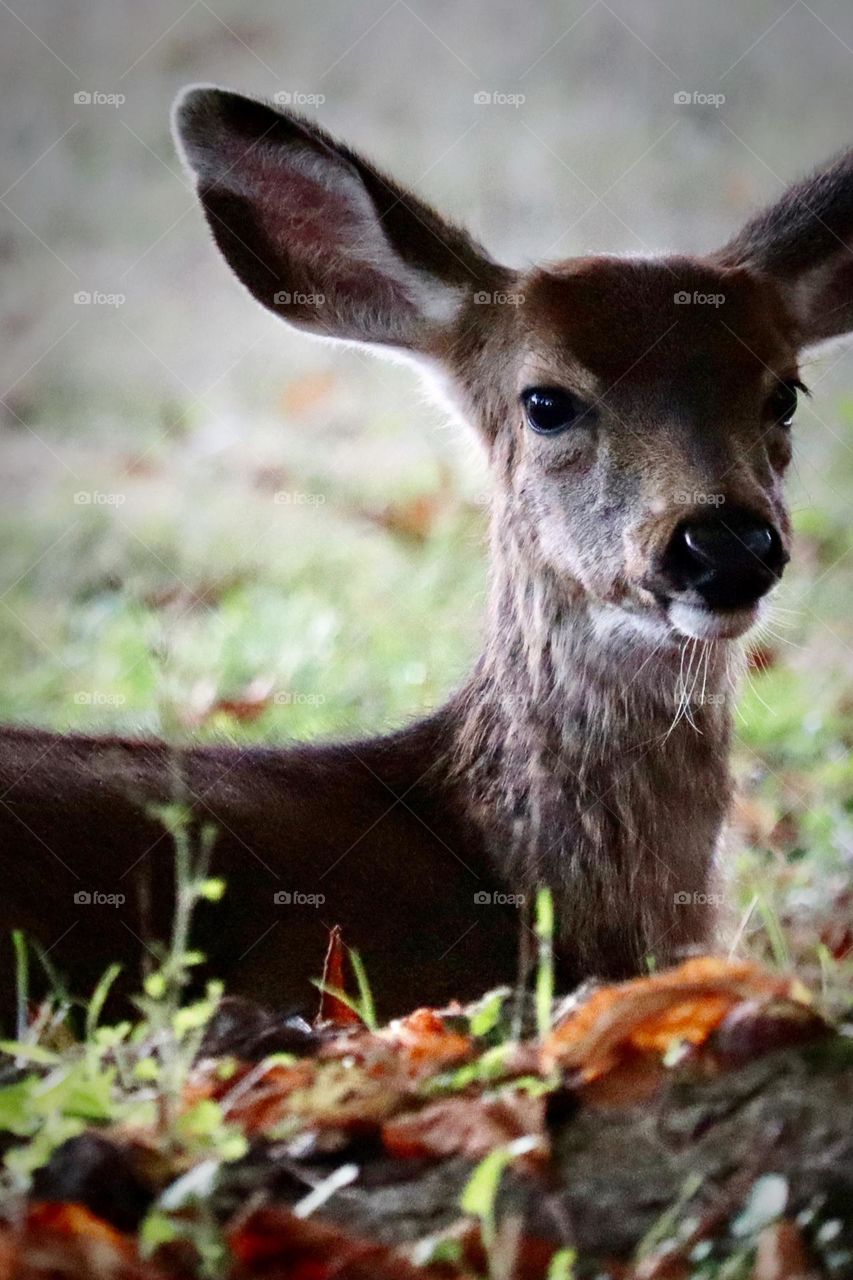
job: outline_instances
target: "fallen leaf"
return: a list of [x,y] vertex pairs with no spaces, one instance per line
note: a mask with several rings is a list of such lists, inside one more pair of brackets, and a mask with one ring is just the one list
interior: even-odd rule
[[829,1034],[831,1029],[815,1010],[804,1004],[788,999],[769,998],[745,1001],[731,1008],[707,1040],[707,1052],[716,1064],[726,1069],[733,1069],[746,1064],[767,1053],[815,1041]]
[[[342,1229],[315,1219],[301,1219],[285,1209],[271,1208],[257,1211],[230,1236],[229,1243],[236,1260],[231,1280],[253,1280],[261,1276],[293,1280],[432,1280],[454,1274],[446,1269],[439,1271],[431,1267],[415,1267],[391,1247],[347,1235]],[[464,1280],[464,1274],[454,1268],[455,1274]]]
[[793,1222],[782,1220],[764,1229],[758,1238],[755,1265],[752,1280],[818,1280],[818,1273],[809,1261],[806,1248],[799,1229]]
[[592,1079],[613,1068],[624,1051],[637,1050],[662,1054],[678,1043],[702,1044],[738,1002],[759,996],[799,996],[799,989],[786,979],[773,976],[755,964],[708,956],[691,959],[670,970],[598,989],[549,1035],[542,1048],[542,1068],[547,1072],[555,1067],[580,1071],[584,1079]]
[[209,1058],[198,1064],[185,1087],[182,1098],[184,1109],[189,1110],[203,1100],[211,1099],[219,1103],[227,1120],[238,1123],[247,1134],[261,1132],[279,1123],[286,1113],[288,1100],[297,1090],[309,1088],[316,1075],[316,1065],[309,1059],[303,1059],[289,1066],[273,1063],[239,1064],[234,1074],[223,1080],[217,1073],[218,1062]]
[[440,1068],[464,1061],[472,1055],[474,1046],[472,1037],[453,1030],[436,1010],[422,1007],[406,1017],[392,1023],[382,1036],[395,1044],[403,1061],[412,1069]]
[[365,513],[372,522],[394,534],[418,542],[424,542],[432,532],[439,517],[447,508],[447,503],[442,494],[422,494],[407,501],[390,504],[379,510]]
[[330,372],[317,372],[303,375],[291,381],[283,390],[280,400],[281,411],[288,417],[306,414],[318,408],[327,402],[336,385],[335,375]]
[[228,714],[240,722],[249,723],[256,721],[273,705],[273,680],[265,678],[257,678],[234,696],[215,699],[208,709],[206,718],[219,713]]
[[418,1111],[396,1116],[382,1126],[382,1143],[391,1155],[403,1158],[436,1158],[457,1155],[479,1160],[495,1148],[522,1136],[535,1135],[542,1139],[544,1152],[544,1099],[532,1097],[522,1092],[507,1090],[498,1095],[470,1097],[450,1097],[430,1104]]
[[777,664],[778,659],[775,651],[766,645],[756,645],[749,650],[747,656],[748,670],[759,673],[768,670]]
[[166,1280],[164,1273],[157,1267],[141,1261],[131,1240],[80,1205],[70,1203],[42,1202],[29,1208],[23,1221],[13,1227],[0,1229],[0,1280]]
[[346,1026],[352,1024],[361,1025],[361,1020],[357,1013],[335,995],[333,989],[346,993],[346,948],[344,944],[340,927],[336,925],[330,931],[329,942],[323,968],[320,1004],[315,1024],[330,1023]]

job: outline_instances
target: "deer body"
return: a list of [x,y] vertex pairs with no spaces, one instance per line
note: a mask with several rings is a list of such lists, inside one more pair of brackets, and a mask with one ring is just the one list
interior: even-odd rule
[[[108,963],[130,960],[128,990],[135,991],[145,939],[168,937],[173,907],[173,844],[148,807],[174,799],[176,775],[196,821],[218,827],[213,867],[228,883],[224,902],[200,909],[193,941],[209,956],[211,971],[228,977],[230,990],[309,1013],[317,1004],[308,979],[321,976],[330,927],[341,924],[348,945],[363,947],[370,966],[382,972],[380,1007],[387,1011],[407,1008],[425,981],[440,999],[471,993],[512,976],[516,941],[513,908],[497,906],[477,911],[474,894],[499,888],[477,834],[459,804],[444,764],[449,740],[441,714],[390,737],[338,746],[283,749],[200,747],[177,753],[160,743],[53,735],[31,730],[7,731],[0,746],[0,784],[5,795],[0,823],[3,850],[15,850],[4,886],[3,916],[49,947],[52,961],[71,974],[77,991],[90,990]],[[125,898],[118,907],[74,901],[79,892]],[[12,967],[2,966],[2,998],[7,1011],[13,999]]]
[[[489,619],[484,650],[468,682],[434,715],[397,733],[365,742],[250,750],[69,737],[22,729],[0,731],[0,837],[5,861],[0,923],[32,931],[82,990],[94,983],[109,962],[166,931],[171,907],[171,843],[148,810],[172,798],[176,776],[195,822],[216,825],[215,870],[229,882],[225,904],[206,911],[198,942],[230,987],[274,1002],[306,1004],[307,980],[320,974],[328,927],[340,923],[347,942],[363,950],[383,1013],[477,993],[515,976],[521,911],[541,883],[554,891],[562,980],[626,974],[714,941],[716,869],[729,798],[730,701],[739,638],[752,626],[788,558],[790,527],[783,489],[802,348],[853,328],[853,160],[849,155],[781,199],[717,254],[701,258],[579,259],[519,274],[497,264],[468,236],[306,120],[221,90],[197,88],[176,105],[176,134],[216,243],[237,275],[259,302],[308,333],[396,349],[437,371],[454,407],[480,434],[494,479]],[[125,896],[119,910],[73,900],[90,889]],[[9,965],[0,975],[4,1005],[12,1001]]]
[[[109,962],[142,952],[142,940],[167,936],[173,908],[172,841],[148,810],[175,797],[176,776],[197,820],[217,827],[214,867],[228,882],[225,902],[202,910],[196,940],[216,973],[228,974],[230,988],[277,1005],[311,1009],[309,978],[321,975],[329,927],[340,923],[346,942],[361,949],[376,981],[380,1009],[398,1013],[422,1001],[472,997],[516,977],[522,908],[544,882],[557,901],[560,977],[567,985],[593,973],[614,978],[637,971],[649,955],[663,962],[712,935],[712,862],[729,798],[725,752],[728,712],[711,701],[698,705],[669,732],[678,702],[679,661],[641,663],[633,650],[605,656],[588,617],[499,617],[499,628],[469,682],[435,715],[385,739],[286,749],[198,747],[176,751],[157,743],[7,730],[0,738],[0,830],[5,848],[15,847],[14,873],[4,884],[3,915],[51,948],[81,990],[91,989]],[[125,897],[118,908],[74,901],[80,891]],[[12,1004],[11,966],[5,966],[0,1000]],[[527,650],[524,664],[513,663],[520,646]]]

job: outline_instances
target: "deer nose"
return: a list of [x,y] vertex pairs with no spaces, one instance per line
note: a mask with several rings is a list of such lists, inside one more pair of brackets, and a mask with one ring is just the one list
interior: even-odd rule
[[677,591],[694,590],[709,608],[720,609],[745,607],[754,603],[778,581],[788,559],[779,534],[774,526],[745,510],[730,509],[718,512],[713,518],[685,521],[676,528],[664,558],[664,572]]

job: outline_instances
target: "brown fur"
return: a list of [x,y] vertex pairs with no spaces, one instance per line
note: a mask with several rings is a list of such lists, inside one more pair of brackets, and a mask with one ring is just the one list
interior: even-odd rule
[[[730,698],[738,657],[732,639],[754,616],[717,618],[674,582],[666,553],[686,521],[702,518],[705,498],[760,520],[777,538],[781,565],[791,536],[782,483],[792,445],[767,406],[780,381],[795,379],[800,347],[848,327],[846,263],[837,249],[853,232],[850,165],[846,159],[795,196],[813,193],[832,236],[810,234],[810,220],[783,200],[714,257],[585,258],[517,274],[493,262],[472,240],[309,122],[221,91],[198,88],[177,106],[176,130],[214,237],[235,272],[260,302],[309,332],[394,346],[427,362],[455,409],[478,428],[493,478],[489,620],[484,650],[469,681],[432,717],[391,736],[358,743],[274,750],[198,747],[178,752],[163,745],[7,730],[0,734],[0,828],[5,858],[2,924],[31,929],[84,988],[126,947],[137,956],[145,939],[168,928],[170,845],[145,807],[180,790],[196,821],[217,824],[216,867],[230,883],[226,905],[205,912],[199,942],[234,988],[272,1000],[305,1002],[307,978],[319,975],[327,928],[336,922],[365,953],[384,1013],[478,991],[515,975],[520,899],[546,883],[555,892],[562,980],[624,974],[714,941],[716,865],[729,799]],[[565,387],[592,409],[592,417],[556,437],[536,434],[525,420],[520,394],[530,386]],[[127,892],[122,910],[75,907],[74,891]],[[322,907],[275,904],[280,890],[325,895]]]

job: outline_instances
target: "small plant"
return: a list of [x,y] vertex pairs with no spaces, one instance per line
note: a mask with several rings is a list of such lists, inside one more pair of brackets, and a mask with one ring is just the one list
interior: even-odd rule
[[193,912],[200,901],[221,899],[225,884],[208,876],[216,829],[205,825],[195,834],[190,812],[177,802],[154,811],[173,839],[175,854],[175,910],[170,944],[151,948],[159,963],[145,976],[142,992],[134,999],[142,1018],[104,1026],[101,1018],[121,966],[111,964],[84,1005],[83,1039],[71,1039],[66,1015],[74,1003],[54,978],[54,995],[42,1004],[34,1021],[28,1024],[30,952],[22,935],[14,937],[18,1002],[18,1039],[0,1042],[0,1051],[9,1055],[23,1075],[0,1089],[0,1129],[26,1140],[5,1152],[1,1191],[19,1196],[27,1191],[35,1170],[45,1164],[57,1148],[92,1125],[133,1127],[152,1132],[163,1154],[231,1161],[246,1152],[245,1137],[226,1123],[217,1103],[206,1099],[187,1109],[184,1104],[185,1083],[199,1052],[204,1031],[222,995],[222,984],[210,981],[200,999],[186,1000],[195,969],[205,958],[189,946]]
[[554,997],[554,953],[553,949],[554,927],[554,912],[552,892],[546,887],[540,887],[536,895],[535,918],[535,931],[538,949],[538,958],[535,999],[537,1032],[539,1039],[544,1039],[550,1031]]
[[501,1245],[501,1233],[497,1209],[498,1198],[504,1173],[514,1160],[533,1151],[538,1144],[538,1138],[531,1136],[524,1136],[492,1151],[479,1162],[463,1190],[460,1200],[460,1208],[464,1213],[477,1219],[479,1223],[482,1242],[488,1258],[490,1275],[496,1275],[503,1260],[498,1255],[503,1252]]

